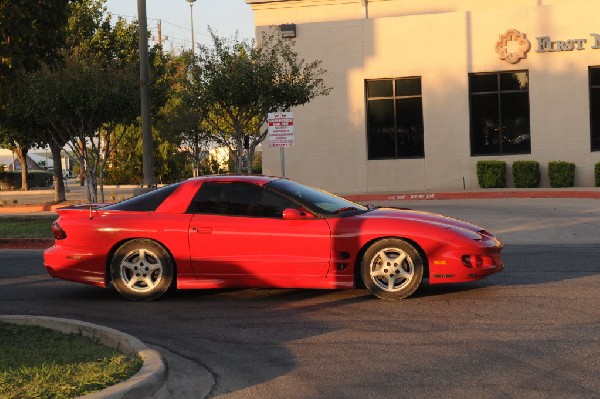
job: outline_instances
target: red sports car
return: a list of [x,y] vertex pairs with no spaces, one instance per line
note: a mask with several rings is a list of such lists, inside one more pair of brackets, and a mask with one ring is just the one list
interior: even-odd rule
[[334,289],[364,286],[375,296],[385,299],[400,299],[411,295],[426,278],[430,284],[473,281],[502,270],[501,243],[492,234],[473,224],[440,215],[410,210],[367,207],[285,178],[258,176],[208,176],[185,180],[112,205],[78,205],[58,209],[59,217],[53,225],[55,245],[44,252],[44,266],[53,277],[104,287],[112,284],[121,295],[130,300],[154,300],[171,288],[196,289],[235,287],[265,287]]

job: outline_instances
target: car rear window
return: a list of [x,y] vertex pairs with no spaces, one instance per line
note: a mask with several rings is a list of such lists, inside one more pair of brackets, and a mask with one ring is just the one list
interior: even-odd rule
[[181,183],[177,183],[160,188],[149,192],[102,208],[104,210],[140,211],[145,212],[150,212],[155,211],[162,202],[179,187]]

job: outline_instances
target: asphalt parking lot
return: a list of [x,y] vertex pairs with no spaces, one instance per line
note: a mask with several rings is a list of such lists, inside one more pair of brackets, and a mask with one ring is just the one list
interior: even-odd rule
[[561,198],[504,198],[502,199],[480,199],[417,201],[374,201],[378,205],[403,207],[445,214],[475,223],[494,233],[506,244],[539,244],[543,245],[562,244],[600,244],[600,200],[591,199]]
[[589,199],[504,199],[490,200],[398,201],[377,204],[438,212],[477,223],[496,234],[504,243],[506,270],[476,283],[422,287],[414,297],[396,303],[374,299],[364,290],[199,290],[175,292],[154,303],[131,303],[123,300],[113,291],[52,279],[43,270],[40,251],[0,251],[0,314],[25,314],[72,318],[111,327],[127,333],[202,367],[212,376],[213,385],[206,389],[209,398],[313,398],[317,397],[480,398],[600,398],[600,361],[600,261],[600,201]]

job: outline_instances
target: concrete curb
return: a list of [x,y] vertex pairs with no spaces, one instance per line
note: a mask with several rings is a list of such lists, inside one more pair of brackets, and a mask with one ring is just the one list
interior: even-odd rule
[[0,213],[4,213],[8,214],[15,213],[36,213],[41,212],[56,211],[56,209],[67,206],[72,205],[71,203],[62,203],[58,204],[50,203],[45,204],[37,205],[12,206],[4,206],[0,207]]
[[159,352],[148,347],[137,338],[110,328],[76,320],[39,316],[15,315],[0,315],[0,321],[23,325],[35,325],[67,333],[80,334],[102,344],[116,349],[125,354],[139,356],[143,361],[143,365],[139,372],[127,380],[98,392],[93,393],[80,397],[87,399],[107,399],[160,398],[167,397],[167,369],[164,361]]

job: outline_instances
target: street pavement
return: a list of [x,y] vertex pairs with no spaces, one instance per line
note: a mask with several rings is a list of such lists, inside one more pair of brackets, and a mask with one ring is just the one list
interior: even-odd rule
[[[376,205],[415,209],[444,214],[469,221],[484,227],[499,237],[507,247],[518,248],[523,245],[548,246],[593,248],[600,244],[600,201],[596,196],[600,189],[579,189],[577,190],[557,190],[557,198],[540,197],[539,193],[547,190],[531,190],[531,198],[521,198],[523,191],[517,196],[511,196],[511,190],[504,190],[465,192],[462,198],[441,200],[433,193],[428,193],[425,197],[418,194],[386,194],[363,196],[366,201]],[[185,372],[190,363],[189,359],[162,349],[163,356],[168,364],[171,397],[187,398],[198,397],[198,391],[177,390],[177,387],[185,387],[192,381],[200,380],[209,384],[214,383],[208,371],[203,371],[202,367],[195,368],[193,372]],[[29,192],[10,192],[0,191],[0,202],[4,199],[17,201],[10,206],[0,207],[0,215],[8,208],[26,208],[20,212],[30,214],[27,209],[36,209],[35,214],[56,214],[50,210],[37,210],[39,205],[53,200],[52,190],[37,190]],[[119,200],[133,195],[133,186],[127,187],[109,187],[107,191],[109,199]],[[85,201],[85,194],[83,188],[73,186],[67,196],[69,202]],[[205,386],[200,398],[208,395],[211,388]],[[506,275],[497,277],[506,280]],[[540,267],[544,267],[544,263],[540,261]],[[483,194],[491,196],[481,198]],[[227,382],[220,382],[227,387]],[[592,296],[592,290],[587,293]]]

